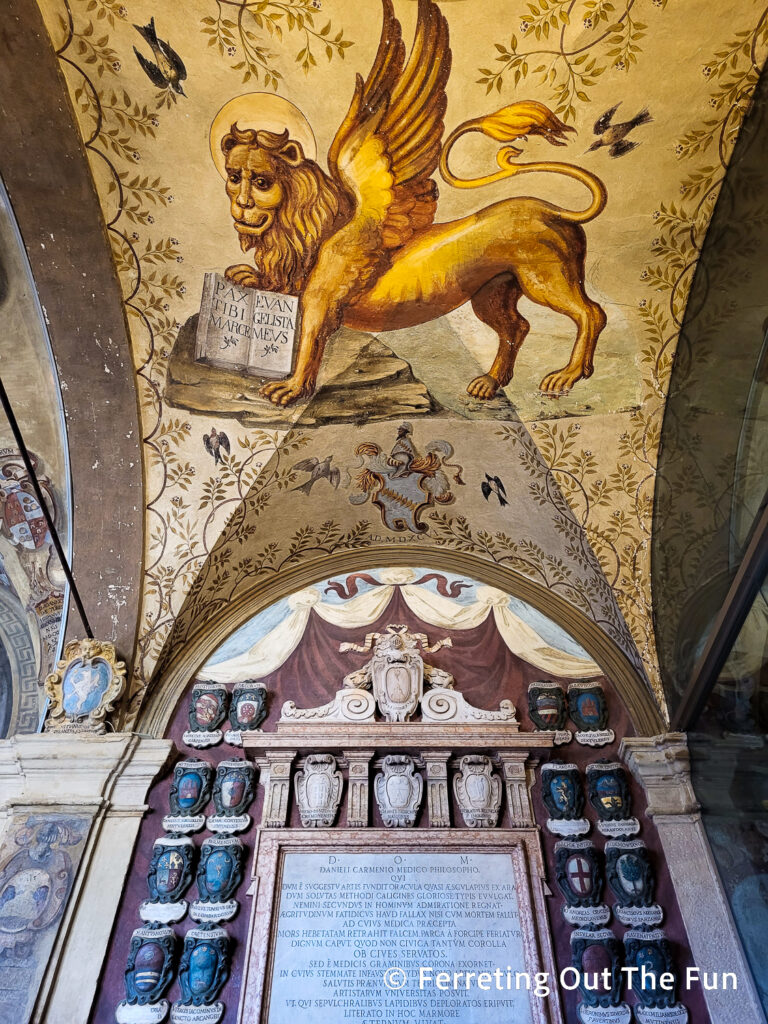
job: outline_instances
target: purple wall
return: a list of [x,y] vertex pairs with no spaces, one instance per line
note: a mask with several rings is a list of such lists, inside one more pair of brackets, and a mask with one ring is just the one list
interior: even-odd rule
[[[414,631],[426,633],[431,642],[450,634],[454,646],[427,656],[427,661],[454,674],[457,688],[474,705],[495,709],[503,698],[514,701],[523,732],[533,728],[527,712],[528,683],[544,678],[543,673],[511,654],[499,635],[491,615],[475,629],[446,631],[417,620],[397,592],[379,621],[355,634],[325,622],[312,611],[304,637],[295,652],[276,672],[262,680],[268,689],[268,717],[262,728],[267,732],[275,729],[284,700],[293,699],[299,707],[313,707],[329,701],[340,687],[344,675],[364,665],[370,654],[339,653],[339,643],[352,639],[360,643],[363,633],[383,629],[391,622],[407,623]],[[115,1006],[124,996],[123,974],[132,931],[140,925],[138,905],[148,897],[146,875],[154,840],[163,834],[162,818],[168,811],[171,770],[153,786],[149,801],[150,806],[140,830],[130,875],[126,884],[106,958],[106,964],[90,1020],[92,1024],[113,1024]],[[657,879],[656,900],[664,910],[663,928],[671,943],[676,966],[682,974],[691,961],[681,918],[652,821],[644,816],[645,802],[641,788],[632,780],[633,812],[642,824],[639,835],[650,849]],[[236,1024],[251,900],[246,896],[251,870],[255,825],[240,837],[247,848],[246,877],[236,896],[241,906],[235,919],[224,926],[234,941],[232,973],[220,996],[226,1007],[223,1024]],[[609,707],[609,724],[617,736],[613,745],[594,750],[574,742],[557,748],[552,755],[577,764],[583,772],[587,764],[602,758],[615,758],[621,737],[634,734],[625,709],[608,681],[603,681]],[[562,898],[554,878],[554,846],[557,839],[542,827],[549,886],[555,894],[548,902],[558,970],[570,964],[569,938],[573,928],[561,919]],[[185,756],[200,756],[214,763],[240,754],[238,750],[223,743],[202,753],[185,747],[181,738],[187,724],[188,696],[184,694],[167,734]],[[708,1024],[709,1017],[700,991],[678,993],[696,1024]],[[576,993],[564,993],[565,1020],[576,1024]],[[547,819],[538,781],[534,789],[534,806],[537,820],[542,826]],[[263,791],[260,785],[250,813],[254,823],[260,822]],[[174,927],[181,943],[194,922],[187,918]],[[606,842],[594,826],[589,836],[600,850]],[[620,939],[625,930],[614,916],[609,926]],[[292,800],[291,826],[300,827],[299,813]],[[597,817],[587,800],[585,814],[594,824]],[[175,980],[167,997],[172,1000],[180,996]],[[374,800],[372,825],[382,827]],[[603,901],[611,905],[614,899],[606,883]],[[206,829],[193,838],[199,846],[209,833]],[[345,825],[345,802],[343,798],[338,825]],[[427,816],[424,810],[416,827],[428,827]],[[190,901],[197,895],[194,882],[187,897]],[[624,997],[631,1004],[635,997],[630,993]],[[559,680],[566,688],[569,680]]]

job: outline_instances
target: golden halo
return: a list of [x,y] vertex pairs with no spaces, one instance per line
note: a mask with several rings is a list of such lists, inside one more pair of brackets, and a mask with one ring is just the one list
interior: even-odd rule
[[287,128],[292,140],[299,142],[306,158],[314,160],[317,154],[316,140],[308,121],[296,106],[284,98],[272,93],[254,92],[238,96],[227,102],[214,117],[210,132],[210,148],[213,161],[221,176],[226,179],[225,157],[221,149],[221,140],[230,131],[232,124],[237,123],[240,130],[251,129],[281,133]]

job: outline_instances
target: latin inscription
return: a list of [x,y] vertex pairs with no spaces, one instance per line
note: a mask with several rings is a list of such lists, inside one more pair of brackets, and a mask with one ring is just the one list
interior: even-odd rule
[[[436,1021],[463,1024],[496,1024],[505,1019],[530,1024],[533,993],[525,987],[526,967],[512,861],[509,854],[288,854],[285,858],[278,915],[268,1019],[269,1024],[297,1024],[302,1018],[317,1024],[341,1024],[345,1022]],[[455,983],[453,973],[462,972]]]

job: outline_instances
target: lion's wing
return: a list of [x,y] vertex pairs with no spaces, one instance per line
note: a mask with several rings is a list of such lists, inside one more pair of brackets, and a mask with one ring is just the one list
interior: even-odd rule
[[[371,269],[380,264],[383,251],[398,249],[418,230],[433,223],[437,201],[437,187],[431,176],[437,167],[442,141],[446,98],[445,89],[451,61],[446,20],[433,0],[419,0],[417,27],[411,52],[405,64],[400,24],[395,17],[391,0],[383,0],[384,14],[381,40],[374,64],[365,83],[358,77],[351,106],[330,148],[328,159],[331,172],[354,198],[355,212],[338,239],[348,249],[350,242],[369,254]],[[333,245],[336,235],[326,244]]]

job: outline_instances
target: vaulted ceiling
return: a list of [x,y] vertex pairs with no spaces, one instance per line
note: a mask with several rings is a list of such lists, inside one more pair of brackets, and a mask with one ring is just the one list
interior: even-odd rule
[[[367,91],[353,127],[336,137],[356,89],[373,65],[388,7],[379,0],[191,0],[182,6],[135,0],[45,0],[14,0],[5,39],[14,62],[3,89],[6,153],[0,164],[41,292],[66,270],[74,303],[101,309],[102,321],[77,340],[51,316],[54,353],[79,347],[77,393],[69,393],[70,447],[79,428],[113,438],[99,477],[102,499],[125,522],[117,583],[133,578],[132,595],[101,628],[118,634],[134,672],[128,718],[137,716],[146,693],[170,674],[194,672],[225,635],[266,604],[332,573],[395,563],[450,568],[517,594],[566,627],[605,669],[634,673],[664,710],[653,620],[650,551],[659,443],[667,389],[701,247],[768,48],[768,13],[759,0],[444,0],[439,5],[395,0],[407,56],[415,32],[422,49],[410,92],[387,65]],[[247,174],[266,175],[263,163],[232,166],[226,192],[220,145],[231,115],[241,129],[288,131],[303,144],[270,157],[282,184],[279,214],[305,238],[316,232],[321,200],[300,175],[312,153],[364,220],[343,244],[326,244],[329,272],[298,282],[307,332],[320,307],[333,329],[314,392],[282,406],[293,394],[278,386],[271,402],[252,374],[214,364],[194,348],[205,275],[239,264],[264,269],[275,250],[248,249],[256,230],[235,232],[229,202]],[[42,228],[27,191],[43,182],[42,206],[70,206],[78,159],[86,164],[105,227],[103,241],[73,251],[66,238]],[[456,143],[449,169],[462,179],[494,175],[498,148],[508,142],[520,150],[506,164],[564,160],[577,178],[545,171],[472,189],[450,187],[436,169],[442,119],[445,131],[519,104]],[[418,236],[433,214],[429,176],[439,184],[436,223],[462,218],[518,195],[547,202],[501,206],[450,235]],[[577,326],[596,343],[593,374],[548,375],[568,366]],[[137,459],[118,457],[121,439],[133,450],[131,377],[138,400],[143,497],[134,517]],[[498,393],[484,398],[498,341],[492,325],[501,327],[503,356],[523,338],[513,376],[497,371]],[[604,210],[579,229],[557,210],[585,210],[596,178],[608,192]],[[760,332],[766,315],[765,291],[745,302],[743,328]],[[58,74],[56,95],[36,95],[28,60],[35,57],[42,81]],[[388,22],[382,64],[397,63],[397,24]],[[68,157],[54,168],[44,144],[53,131]],[[109,354],[123,340],[132,364],[116,373]],[[105,573],[110,570],[108,523],[97,541]],[[106,268],[117,277],[119,292],[97,285]],[[94,581],[94,603],[119,601]],[[78,486],[75,472],[75,566],[78,560]],[[495,280],[471,306],[463,300]]]

